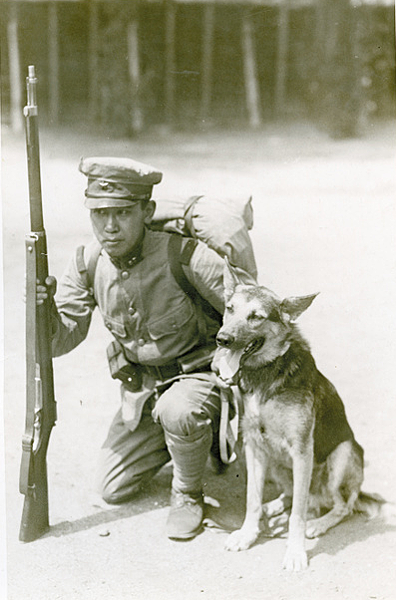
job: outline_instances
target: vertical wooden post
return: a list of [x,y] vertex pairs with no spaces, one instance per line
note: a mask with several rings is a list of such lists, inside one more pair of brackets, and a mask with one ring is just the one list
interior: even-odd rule
[[323,42],[323,57],[319,68],[321,92],[319,97],[320,113],[324,124],[334,138],[353,137],[357,134],[362,108],[361,74],[357,57],[359,53],[356,49],[356,28],[354,7],[349,0],[320,0],[320,6],[325,34]]
[[88,105],[90,118],[92,122],[96,122],[99,118],[100,114],[100,100],[101,96],[99,72],[99,6],[97,0],[91,0],[89,3],[89,17],[88,33],[89,37],[88,41],[89,91]]
[[138,15],[137,6],[135,3],[131,12],[127,30],[128,58],[128,63],[130,87],[130,104],[131,128],[133,132],[140,132],[143,128],[143,118],[140,99],[140,74],[139,51],[138,24]]
[[203,39],[202,40],[202,64],[201,69],[202,73],[201,84],[201,119],[204,121],[208,114],[210,109],[212,89],[212,70],[213,48],[214,35],[215,15],[215,5],[213,4],[204,5]]
[[16,134],[23,130],[22,104],[22,89],[20,67],[18,35],[18,10],[16,2],[12,2],[9,6],[9,17],[7,30],[9,62],[10,86],[10,114],[11,128]]
[[254,48],[253,29],[250,13],[247,10],[244,14],[242,22],[242,37],[243,55],[246,103],[248,114],[249,123],[252,128],[259,127],[261,123],[260,108],[260,101],[259,86],[257,74]]
[[275,112],[280,114],[284,112],[286,103],[286,89],[288,53],[289,41],[289,10],[288,0],[282,0],[279,6],[277,48],[276,70],[275,93]]
[[165,7],[166,14],[165,19],[165,42],[166,46],[165,69],[165,118],[168,125],[173,123],[175,112],[175,69],[176,65],[175,46],[176,20],[176,6],[171,0],[167,0]]
[[48,48],[49,56],[48,55],[49,63],[49,116],[51,124],[57,124],[59,120],[59,46],[58,15],[56,2],[50,2],[48,6],[48,26],[49,44]]

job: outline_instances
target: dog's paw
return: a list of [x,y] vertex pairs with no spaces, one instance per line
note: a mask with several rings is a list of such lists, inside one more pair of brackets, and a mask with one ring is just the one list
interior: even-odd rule
[[292,502],[290,497],[285,495],[286,494],[282,494],[278,497],[271,501],[267,502],[263,504],[263,510],[268,519],[279,516],[288,511],[291,507]]
[[307,538],[312,539],[321,536],[326,532],[327,528],[323,525],[323,521],[319,518],[307,521],[306,532],[305,534]]
[[234,552],[248,549],[252,544],[256,541],[258,533],[245,530],[243,528],[233,532],[229,535],[225,545],[225,549],[229,551],[234,551]]
[[270,536],[275,537],[284,536],[288,533],[289,516],[286,512],[271,518],[267,520],[267,531]]
[[290,571],[298,572],[306,569],[308,565],[308,560],[307,555],[304,549],[288,548],[285,555],[283,562],[283,569]]

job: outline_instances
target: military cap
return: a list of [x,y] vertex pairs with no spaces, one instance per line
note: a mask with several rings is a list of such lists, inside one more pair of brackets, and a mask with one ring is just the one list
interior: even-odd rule
[[113,207],[126,207],[139,200],[150,200],[153,186],[161,181],[163,174],[151,166],[128,158],[106,157],[81,158],[79,170],[88,177],[88,183],[85,192],[85,206],[90,209]]

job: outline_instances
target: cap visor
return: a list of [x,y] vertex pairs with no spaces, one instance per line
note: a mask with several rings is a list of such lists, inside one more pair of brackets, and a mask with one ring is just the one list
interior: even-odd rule
[[85,199],[85,207],[89,209],[112,208],[132,207],[140,200],[131,201],[131,200],[112,198],[95,198],[89,197]]

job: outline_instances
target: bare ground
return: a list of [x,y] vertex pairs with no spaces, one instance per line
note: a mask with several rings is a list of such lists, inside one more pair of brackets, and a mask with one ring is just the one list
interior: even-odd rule
[[[348,417],[367,458],[364,488],[395,502],[396,346],[394,306],[396,294],[395,224],[396,220],[395,122],[373,125],[362,139],[335,142],[305,123],[269,126],[256,133],[234,132],[171,135],[164,131],[134,140],[109,140],[75,131],[41,132],[42,178],[51,272],[59,277],[75,247],[91,238],[89,219],[82,202],[85,181],[76,168],[81,155],[126,155],[154,164],[165,172],[156,195],[185,197],[197,193],[254,197],[255,225],[252,235],[262,283],[283,295],[321,293],[300,324],[311,343],[319,368],[332,380],[345,401]],[[4,397],[7,517],[7,600],[121,600],[141,598],[231,600],[394,600],[396,596],[396,522],[391,517],[370,521],[356,515],[321,538],[308,542],[310,565],[305,573],[289,574],[280,570],[286,540],[262,538],[247,552],[232,553],[223,550],[227,532],[241,525],[244,509],[244,465],[235,462],[223,476],[216,476],[208,465],[205,481],[206,494],[220,502],[220,508],[210,508],[210,516],[222,524],[225,530],[208,528],[192,542],[175,543],[164,535],[172,468],[168,465],[134,502],[116,508],[103,504],[93,487],[96,457],[118,403],[117,385],[109,379],[105,353],[108,336],[97,314],[88,339],[70,355],[55,360],[56,393],[58,404],[58,423],[52,434],[48,458],[50,489],[50,532],[31,544],[20,544],[18,535],[23,499],[17,490],[24,418],[24,236],[29,230],[24,139],[3,130],[3,220],[5,308],[5,391]]]

